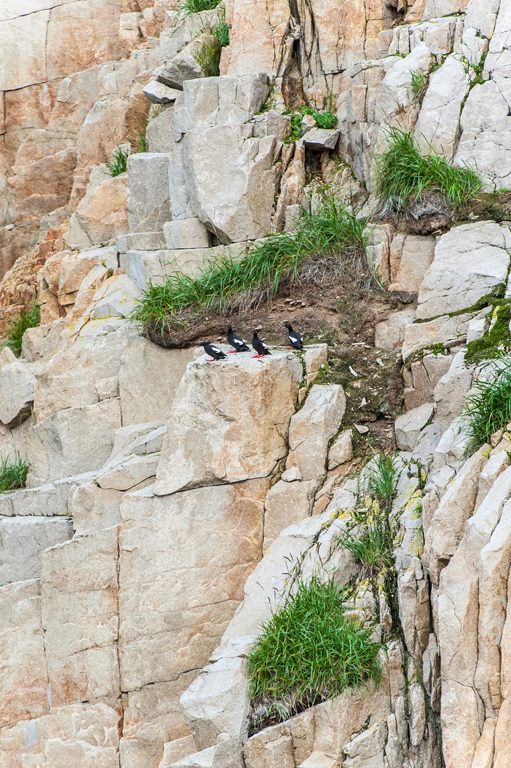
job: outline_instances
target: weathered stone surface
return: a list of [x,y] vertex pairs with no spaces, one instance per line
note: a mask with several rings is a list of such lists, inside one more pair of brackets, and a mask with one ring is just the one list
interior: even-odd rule
[[8,429],[12,429],[22,423],[31,413],[36,385],[36,374],[41,372],[42,368],[39,364],[28,364],[16,360],[6,364],[1,359],[0,378],[0,420]]
[[41,623],[40,584],[35,580],[0,587],[0,721],[2,727],[24,719],[36,718],[46,713],[47,705],[46,691],[47,679],[43,632]]
[[482,503],[491,489],[494,483],[499,476],[507,467],[509,463],[509,457],[506,451],[503,450],[491,456],[482,468],[479,478],[477,497],[475,507],[476,508]]
[[438,70],[432,74],[415,129],[415,133],[421,151],[425,153],[431,152],[431,148],[451,160],[455,150],[459,134],[460,107],[468,92],[469,86],[469,77],[464,64],[458,56],[450,55]]
[[457,13],[462,13],[466,10],[469,0],[426,0],[426,3],[423,15],[424,20],[434,19],[439,17]]
[[299,482],[291,482],[280,481],[273,486],[268,493],[265,502],[265,517],[263,551],[266,552],[271,545],[284,529],[290,525],[299,523],[302,519],[310,515],[315,492],[318,485],[318,479]]
[[438,507],[433,517],[425,538],[424,561],[434,585],[438,585],[441,570],[446,566],[454,554],[462,538],[466,522],[474,510],[479,486],[479,476],[486,459],[485,454],[488,447],[484,446],[466,462],[454,480],[449,486]]
[[119,694],[119,673],[116,641],[118,637],[117,528],[113,527],[46,550],[42,558],[42,620],[45,633],[45,648],[53,707],[110,696],[113,704]]
[[174,102],[181,91],[175,88],[172,88],[154,79],[153,79],[144,87],[143,92],[152,103],[157,104],[168,104]]
[[390,270],[391,290],[401,290],[413,293],[418,291],[427,270],[432,263],[435,245],[435,238],[431,237],[396,234],[393,239],[390,248]]
[[300,361],[293,353],[273,351],[272,355],[259,360],[253,359],[250,353],[239,353],[213,365],[205,362],[205,357],[188,365],[176,394],[169,419],[169,430],[165,439],[154,492],[161,496],[188,488],[225,482],[236,482],[250,478],[267,476],[287,450],[286,440],[290,418],[293,412],[299,383],[302,376]]
[[474,316],[472,312],[452,317],[444,315],[427,322],[409,324],[405,326],[404,340],[402,350],[402,354],[404,361],[414,352],[431,345],[448,344],[453,347],[456,342],[461,345],[465,341],[469,322]]
[[164,746],[164,751],[162,759],[158,768],[169,768],[180,760],[196,752],[196,748],[192,736],[188,736],[166,743]]
[[330,470],[352,459],[353,452],[352,449],[352,430],[348,429],[343,432],[332,445],[328,453],[328,469]]
[[124,329],[90,341],[84,341],[62,350],[47,363],[43,374],[39,376],[37,390],[34,401],[34,408],[38,422],[66,409],[94,404],[98,402],[97,381],[119,375],[120,357],[128,342],[128,334]]
[[205,32],[186,46],[169,62],[162,66],[157,72],[157,77],[158,81],[173,89],[177,89],[182,90],[184,82],[195,79],[205,77],[204,69],[199,62],[203,48],[206,47],[215,51],[219,51],[220,45],[217,39],[208,32]]
[[397,445],[400,450],[411,451],[415,449],[419,435],[421,431],[432,417],[434,409],[432,405],[428,403],[424,404],[395,419],[395,433]]
[[119,401],[114,398],[92,405],[66,409],[48,417],[30,429],[27,447],[27,456],[30,467],[27,482],[27,487],[35,487],[51,481],[85,472],[99,469],[107,460],[111,452],[115,430],[121,426],[121,417]]
[[448,372],[452,363],[452,356],[448,354],[425,354],[422,358],[412,363],[411,367],[412,381],[413,387],[407,387],[404,392],[406,409],[410,410],[417,407],[427,401],[433,401],[434,397],[434,389],[444,374]]
[[414,309],[406,309],[395,313],[387,320],[377,323],[375,330],[375,347],[381,349],[392,351],[400,349],[405,337],[405,327],[415,321],[416,313]]
[[0,522],[0,583],[4,584],[38,578],[41,574],[41,554],[46,548],[67,540],[72,537],[72,521],[63,517],[50,518],[46,517],[25,516],[4,518]]
[[[264,496],[268,487],[268,480],[263,479],[245,483],[197,489],[163,498],[151,496],[149,489],[126,495],[121,506],[123,525],[120,536],[120,633],[121,677],[123,690],[133,690],[150,683],[176,680],[182,672],[202,667],[207,661],[242,598],[245,581],[261,557]],[[206,526],[209,536],[202,535]]]
[[75,535],[80,536],[117,525],[121,523],[120,508],[122,497],[122,492],[115,490],[104,490],[93,483],[92,485],[76,486],[69,494],[69,513],[73,518],[73,524]]
[[120,389],[120,400],[123,426],[166,419],[169,417],[178,388],[187,366],[193,359],[193,350],[167,350],[138,336],[131,336],[120,361],[119,381]]
[[435,386],[434,393],[436,408],[440,429],[442,433],[446,431],[454,419],[461,414],[465,406],[465,398],[471,386],[473,377],[473,369],[467,368],[464,361],[465,352],[458,352],[454,357],[449,369]]
[[239,745],[234,740],[227,740],[206,749],[198,753],[192,754],[170,765],[169,768],[243,768],[241,752]]
[[82,768],[118,768],[118,732],[120,717],[119,712],[103,703],[95,704],[79,704],[53,709],[51,713],[30,721],[22,721],[9,729],[4,729],[0,737],[0,748],[6,768],[19,768],[21,759],[27,764],[40,765],[44,768],[67,768],[73,764]]
[[316,128],[313,128],[304,135],[304,144],[308,149],[319,152],[332,150],[336,147],[339,136],[339,130],[332,130]]
[[254,128],[253,134],[255,138],[262,138],[266,136],[272,135],[281,140],[285,139],[289,134],[291,126],[291,122],[290,117],[286,115],[282,115],[273,109],[268,111],[257,115],[253,118]]
[[169,250],[178,249],[208,248],[208,236],[207,231],[199,219],[192,218],[190,219],[183,219],[166,223],[163,228],[166,246]]
[[346,401],[343,389],[340,385],[313,385],[303,408],[291,418],[289,430],[289,445],[290,451],[287,461],[286,468],[298,467],[303,480],[317,480],[324,475],[326,455],[329,441],[335,434],[339,430],[346,406]]
[[507,249],[511,249],[511,235],[508,228],[492,222],[483,222],[456,227],[441,237],[436,246],[434,260],[427,272],[419,292],[417,318],[422,320],[469,308],[498,285],[506,282],[509,265],[509,254]]
[[160,455],[159,453],[142,456],[134,456],[115,462],[109,463],[97,476],[96,482],[100,488],[107,490],[128,491],[137,488],[141,488],[153,483],[155,477]]
[[119,317],[123,318],[128,317],[136,305],[136,300],[140,295],[140,290],[129,276],[120,274],[112,276],[104,282],[94,295],[94,299],[89,313],[92,320],[113,317]]
[[129,190],[126,200],[130,232],[145,232],[162,230],[164,223],[170,220],[171,216],[169,196],[169,156],[162,154],[141,153],[129,156],[127,166]]
[[164,420],[156,420],[158,421],[122,427],[115,432],[114,443],[109,461],[132,455],[141,455],[161,451],[163,443],[163,439],[167,431],[167,426]]
[[58,347],[60,335],[64,325],[64,318],[51,323],[42,325],[35,328],[27,329],[23,335],[22,348],[22,357],[28,362],[45,362],[54,354]]
[[128,232],[128,217],[126,209],[126,199],[128,178],[126,174],[122,174],[113,178],[106,173],[106,166],[100,165],[92,170],[86,193],[71,217],[68,229],[64,239],[68,247],[72,249],[85,249],[95,245],[108,244],[110,240]]

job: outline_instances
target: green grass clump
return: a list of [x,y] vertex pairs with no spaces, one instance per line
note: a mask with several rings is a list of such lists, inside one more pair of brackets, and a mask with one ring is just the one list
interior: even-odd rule
[[429,76],[425,74],[422,70],[416,70],[411,72],[411,82],[410,86],[414,99],[420,104],[421,104],[428,88],[429,80]]
[[300,265],[310,257],[326,258],[343,256],[363,250],[365,246],[364,228],[366,219],[358,219],[334,199],[323,202],[313,214],[305,213],[299,221],[295,232],[272,235],[259,244],[251,246],[242,258],[237,259],[228,255],[215,259],[196,279],[180,274],[171,275],[162,286],[150,283],[140,299],[132,316],[135,321],[146,323],[157,321],[164,322],[169,315],[175,314],[189,307],[222,310],[237,297],[244,296],[249,298],[259,291],[269,298],[276,295],[283,277],[296,277]]
[[313,117],[318,128],[327,129],[331,129],[336,127],[338,122],[336,115],[328,111],[321,112],[305,106],[291,114],[291,139],[295,140],[300,138],[301,134],[301,126],[304,115],[309,115]]
[[225,16],[221,16],[218,23],[216,27],[212,33],[217,39],[219,43],[222,48],[229,46],[230,42],[230,38],[229,27],[225,20]]
[[470,439],[468,452],[472,453],[485,443],[489,443],[492,434],[505,427],[511,420],[511,357],[507,356],[500,361],[491,379],[476,381],[473,385],[471,394],[467,397],[465,410],[464,414],[467,420],[466,431]]
[[198,49],[194,54],[194,58],[203,71],[205,77],[215,77],[219,76],[219,69],[221,53],[221,46],[219,40],[213,35],[208,39],[203,41]]
[[113,178],[125,172],[127,167],[127,160],[131,153],[129,147],[116,146],[112,153],[110,162],[106,163],[108,171]]
[[15,449],[14,457],[14,461],[7,458],[2,458],[0,462],[0,491],[3,492],[17,489],[25,487],[29,466],[27,462],[22,457],[19,451]]
[[434,190],[440,192],[453,206],[458,206],[475,196],[481,190],[482,182],[478,175],[469,167],[452,167],[445,158],[433,152],[423,156],[419,151],[416,140],[412,133],[403,131],[397,127],[388,128],[388,147],[377,159],[376,169],[377,173],[376,186],[378,196],[383,203],[391,203],[398,212],[407,213],[410,201],[417,201],[426,190]]
[[184,0],[179,8],[182,12],[183,10],[186,15],[189,15],[202,12],[203,11],[213,10],[219,4],[220,0]]
[[18,357],[21,352],[23,336],[26,330],[40,325],[40,306],[36,303],[25,311],[21,311],[18,317],[10,322],[7,340],[4,345],[10,348]]
[[255,707],[264,709],[264,721],[279,722],[321,701],[339,695],[348,687],[359,686],[370,680],[381,681],[381,670],[378,655],[382,646],[372,638],[373,628],[346,616],[343,604],[350,596],[348,588],[337,586],[333,580],[323,581],[316,575],[307,583],[299,579],[294,593],[289,596],[263,627],[262,632],[247,660],[250,696]]

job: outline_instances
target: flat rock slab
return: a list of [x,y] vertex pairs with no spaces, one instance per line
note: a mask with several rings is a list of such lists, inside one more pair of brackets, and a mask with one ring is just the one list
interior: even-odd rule
[[72,520],[67,518],[15,517],[6,518],[0,521],[0,583],[4,584],[37,578],[41,577],[41,558],[43,550],[56,544],[69,540],[73,536]]
[[155,486],[155,494],[161,496],[190,488],[267,476],[287,451],[287,434],[297,395],[298,385],[303,376],[301,362],[294,353],[275,351],[271,355],[260,359],[253,359],[252,352],[229,355],[223,360],[208,364],[206,355],[188,365],[177,391],[168,423],[168,431],[165,438]]
[[501,284],[506,283],[510,263],[511,233],[508,227],[492,222],[483,222],[456,227],[441,237],[436,246],[433,263],[426,273],[419,292],[417,314],[417,319],[424,320],[470,308],[479,300]]

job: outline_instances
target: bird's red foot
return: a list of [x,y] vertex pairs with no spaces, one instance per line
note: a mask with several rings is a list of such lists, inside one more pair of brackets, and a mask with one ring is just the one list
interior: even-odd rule
[[287,349],[292,349],[292,347],[288,346]]
[[252,359],[262,358],[264,356],[261,354],[257,355],[254,355]]
[[237,350],[231,350],[233,351],[228,351],[229,354],[236,354],[237,352]]
[[206,360],[206,362],[215,362],[215,361],[214,359],[208,360],[210,359]]

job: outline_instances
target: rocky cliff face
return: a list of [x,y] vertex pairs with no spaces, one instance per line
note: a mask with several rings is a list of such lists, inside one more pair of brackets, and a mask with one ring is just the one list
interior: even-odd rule
[[[327,377],[340,331],[322,304],[330,344],[307,344],[300,355],[277,345],[262,361],[245,352],[215,363],[156,332],[149,341],[128,317],[142,291],[176,273],[194,277],[216,258],[244,253],[247,243],[272,232],[291,231],[321,182],[331,193],[363,204],[366,217],[375,213],[375,162],[390,126],[413,131],[420,145],[443,154],[456,165],[475,164],[487,190],[507,188],[510,169],[511,15],[505,0],[386,0],[301,3],[225,1],[212,10],[185,16],[165,1],[58,2],[28,0],[15,10],[0,2],[0,38],[12,54],[2,62],[1,242],[4,278],[0,288],[3,327],[38,295],[42,324],[25,332],[20,359],[6,348],[0,354],[0,453],[4,459],[26,454],[29,466],[26,487],[0,496],[0,763],[7,768],[115,768],[506,768],[511,760],[510,473],[511,436],[503,428],[476,452],[467,451],[464,415],[466,397],[481,380],[498,380],[500,362],[477,366],[468,344],[492,338],[510,288],[511,228],[502,208],[473,209],[461,224],[433,197],[404,222],[389,211],[367,229],[369,264],[396,299],[373,317],[374,333],[349,337],[350,355],[360,346],[364,374],[347,354],[345,387]],[[320,567],[341,585],[361,578],[360,565],[337,543],[356,502],[360,457],[369,452],[377,415],[402,471],[392,509],[400,531],[393,545],[395,594],[377,599],[361,588],[355,610],[375,613],[385,646],[382,686],[352,690],[258,731],[247,691],[246,656],[294,576],[307,580]],[[193,54],[225,15],[231,42],[221,50],[220,75],[209,77]],[[403,412],[396,421],[375,388],[376,371],[398,364],[404,386]],[[304,105],[337,113],[337,128],[319,128],[305,115],[299,138],[290,142],[291,112]],[[146,151],[130,154],[125,172],[112,178],[105,168],[115,147],[135,142],[146,127]],[[302,301],[263,308],[265,324],[301,316]]]

